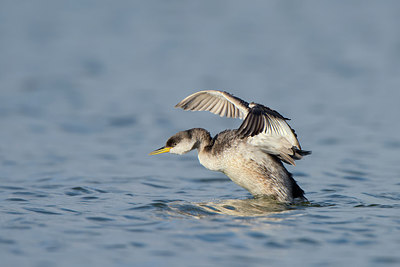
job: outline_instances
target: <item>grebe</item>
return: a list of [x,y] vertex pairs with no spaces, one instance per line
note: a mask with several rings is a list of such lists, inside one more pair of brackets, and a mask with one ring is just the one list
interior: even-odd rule
[[295,161],[312,152],[302,150],[294,130],[287,123],[287,119],[274,110],[260,104],[246,102],[226,92],[211,90],[206,90],[192,94],[181,101],[174,107],[194,111],[201,111],[205,110],[221,116],[244,119],[240,127],[234,130],[226,130],[218,134],[213,139],[207,130],[200,128],[195,128],[179,132],[168,139],[165,146],[149,154],[154,155],[169,152],[175,154],[184,154],[194,149],[198,149],[198,158],[201,164],[208,169],[222,172],[238,185],[246,189],[255,197],[268,197],[281,202],[306,201],[303,191],[283,165],[282,161],[295,166]]

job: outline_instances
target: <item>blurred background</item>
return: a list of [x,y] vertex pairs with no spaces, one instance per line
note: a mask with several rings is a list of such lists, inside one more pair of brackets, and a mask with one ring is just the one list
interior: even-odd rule
[[[56,1],[14,1],[0,0],[0,255],[7,266],[65,266],[87,264],[125,266],[136,264],[147,266],[161,265],[202,266],[216,263],[242,266],[246,264],[296,264],[333,266],[351,263],[373,266],[399,264],[400,258],[393,252],[399,249],[399,175],[400,124],[398,119],[400,92],[400,5],[398,1],[110,1],[103,0]],[[271,222],[269,213],[261,213],[261,219],[243,214],[228,216],[220,210],[215,214],[198,207],[199,202],[239,199],[248,200],[252,197],[221,174],[208,171],[198,163],[196,152],[183,156],[164,155],[149,157],[147,153],[163,145],[169,137],[179,131],[200,126],[215,134],[225,129],[238,127],[241,121],[222,118],[206,112],[186,112],[172,108],[183,98],[197,91],[207,89],[225,90],[245,100],[261,103],[292,119],[289,124],[296,130],[303,148],[314,153],[290,169],[312,203],[321,206],[277,213],[282,222]],[[310,251],[318,251],[317,255],[309,256]]]

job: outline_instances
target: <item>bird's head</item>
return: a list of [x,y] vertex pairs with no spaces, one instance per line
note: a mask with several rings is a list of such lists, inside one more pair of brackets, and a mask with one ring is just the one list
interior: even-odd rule
[[198,147],[198,141],[194,138],[193,137],[191,130],[186,130],[188,131],[183,131],[179,132],[171,137],[170,137],[166,143],[166,145],[150,153],[149,155],[155,155],[164,153],[169,152],[175,154],[184,154]]

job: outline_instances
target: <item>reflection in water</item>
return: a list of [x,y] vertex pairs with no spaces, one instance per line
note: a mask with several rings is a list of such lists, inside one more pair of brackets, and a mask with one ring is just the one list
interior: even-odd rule
[[267,198],[253,198],[249,199],[230,199],[213,202],[190,203],[174,202],[169,204],[170,209],[175,212],[180,214],[200,218],[220,214],[236,216],[252,217],[253,216],[264,216],[287,211],[296,208],[297,206],[280,203]]

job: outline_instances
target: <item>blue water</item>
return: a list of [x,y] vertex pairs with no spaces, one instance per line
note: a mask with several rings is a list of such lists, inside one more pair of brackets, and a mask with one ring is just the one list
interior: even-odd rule
[[[400,5],[398,1],[62,1],[0,1],[0,266],[331,266],[400,266],[400,136],[399,109],[400,89]],[[224,129],[238,127],[241,121],[221,118],[206,112],[185,112],[172,107],[189,94],[204,89],[226,90],[246,100],[265,104],[291,119],[290,124],[297,132],[303,148],[314,153],[289,169],[306,193],[311,205],[289,207],[256,199],[222,174],[209,171],[200,165],[194,152],[183,156],[169,155],[147,156],[149,152],[163,145],[168,137],[181,130],[202,126],[215,134]]]

